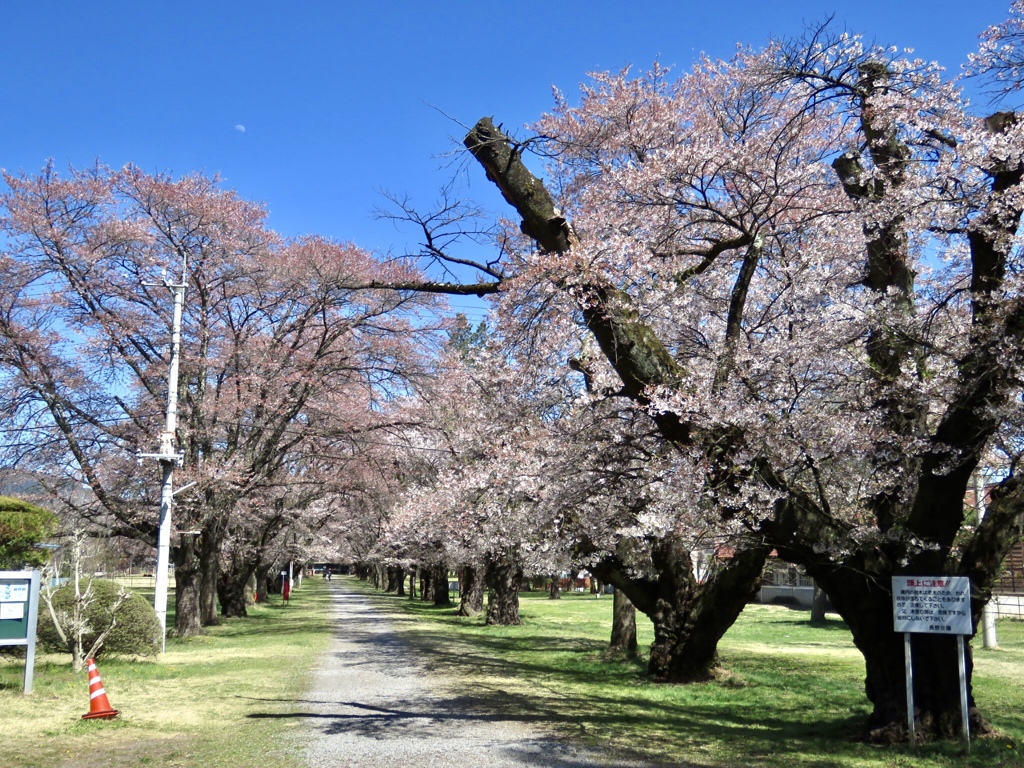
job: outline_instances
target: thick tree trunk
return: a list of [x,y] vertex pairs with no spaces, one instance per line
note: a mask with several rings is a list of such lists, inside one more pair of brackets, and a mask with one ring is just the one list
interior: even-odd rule
[[484,583],[484,574],[480,567],[468,565],[462,569],[462,576],[460,588],[460,605],[456,615],[472,617],[476,616],[483,611]]
[[505,559],[495,559],[488,556],[486,563],[485,578],[488,589],[486,624],[491,625],[511,626],[520,624],[518,595],[523,573],[520,565]]
[[652,645],[649,669],[653,677],[675,682],[686,682],[710,679],[717,662],[717,644],[755,594],[768,551],[763,545],[739,550],[701,585],[695,580],[690,553],[676,541],[665,540],[655,547],[654,558],[662,584],[651,618],[655,626],[655,640]]
[[823,623],[826,619],[826,610],[828,599],[826,594],[822,588],[815,582],[813,588],[813,593],[810,619],[812,623]]
[[557,574],[551,576],[549,588],[549,599],[554,600],[561,599],[561,587],[559,578]]
[[222,568],[218,577],[217,594],[220,602],[222,615],[226,617],[247,617],[248,588],[257,566],[254,555],[247,557],[233,558],[226,568]]
[[622,590],[616,589],[613,596],[613,616],[610,645],[610,650],[630,658],[636,657],[638,652],[638,646],[636,626],[636,609]]
[[374,587],[379,590],[383,591],[387,585],[387,570],[381,563],[375,563],[372,567],[372,578]]
[[409,576],[409,598],[414,600],[417,596],[417,584],[419,576],[419,568],[417,567],[410,571]]
[[402,597],[406,597],[405,580],[405,568],[395,568],[397,585],[396,592],[396,596]]
[[257,587],[257,581],[255,572],[255,568],[246,584],[245,595],[246,605],[247,607],[255,604],[256,600],[254,595],[255,595]]
[[432,582],[434,584],[433,595],[433,605],[440,607],[449,607],[453,605],[450,596],[447,564],[442,562],[435,565],[433,569]]
[[262,564],[257,567],[255,574],[256,576],[256,585],[255,589],[256,595],[256,603],[269,604],[269,591],[270,587],[272,566],[268,564]]
[[[867,723],[867,739],[874,742],[893,743],[907,740],[905,659],[903,635],[894,632],[890,574],[872,574],[866,567],[857,572],[832,565],[826,571],[815,576],[827,593],[833,605],[850,627],[854,642],[864,657],[866,669],[865,690],[874,708]],[[911,634],[914,688],[915,728],[919,738],[959,738],[961,727],[957,643],[954,635]],[[972,659],[970,645],[966,644],[965,649],[970,729],[973,734],[989,733],[991,729],[975,705],[971,683]]]
[[[802,565],[827,594],[832,605],[850,627],[856,645],[865,658],[866,674],[865,689],[873,708],[867,724],[867,739],[887,743],[907,739],[903,637],[893,632],[892,575],[967,575],[972,581],[971,614],[977,627],[983,604],[989,596],[1004,556],[1024,532],[1024,485],[1011,476],[992,492],[992,501],[984,521],[960,546],[958,564],[950,548],[916,548],[904,536],[863,543],[839,560],[825,547],[813,547],[815,540],[825,540],[830,530],[836,540],[843,532],[810,504],[789,504],[767,528],[769,539],[785,560]],[[956,638],[945,635],[913,635],[912,639],[916,731],[920,737],[958,738],[961,726]],[[966,670],[970,727],[973,734],[984,734],[992,730],[975,705],[972,690],[972,665],[968,647]],[[967,480],[962,487],[948,492],[944,498],[932,493],[934,514],[949,517],[955,512],[942,506],[963,498]],[[925,476],[922,485],[932,482]],[[902,564],[897,572],[892,565]]]
[[433,602],[434,596],[434,585],[432,569],[426,568],[420,569],[420,599],[425,602]]
[[200,620],[199,599],[199,590],[200,576],[196,551],[196,536],[183,534],[179,545],[171,548],[175,567],[175,609],[176,615],[175,630],[178,637],[186,638],[200,634],[202,625]]
[[702,681],[713,677],[717,659],[717,644],[756,593],[769,547],[759,543],[739,548],[700,584],[694,576],[691,553],[678,539],[665,538],[652,548],[652,562],[657,579],[632,578],[616,559],[610,558],[593,565],[603,580],[622,590],[634,605],[653,621],[656,638],[651,647],[649,672],[655,679],[678,683]]
[[217,594],[220,571],[220,557],[221,543],[219,534],[215,525],[208,525],[199,537],[199,553],[201,577],[200,586],[200,618],[203,626],[214,626],[219,624],[217,609]]
[[398,592],[399,587],[398,586],[401,579],[401,571],[395,567],[391,566],[386,568],[386,582],[385,591],[390,593],[393,592]]

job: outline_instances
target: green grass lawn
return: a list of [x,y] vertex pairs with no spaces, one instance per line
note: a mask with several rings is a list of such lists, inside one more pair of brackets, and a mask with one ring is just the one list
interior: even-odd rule
[[[626,750],[673,765],[713,768],[729,766],[798,767],[982,766],[990,768],[1024,765],[1024,622],[1000,622],[1000,650],[977,650],[974,682],[977,702],[1004,737],[975,741],[967,758],[956,744],[926,744],[915,749],[874,747],[857,741],[870,708],[863,691],[863,662],[844,623],[832,615],[824,625],[811,626],[807,613],[774,606],[749,605],[719,646],[723,673],[715,682],[685,686],[654,684],[645,679],[643,662],[606,661],[612,598],[570,594],[555,602],[540,593],[523,593],[520,627],[485,627],[481,620],[455,617],[453,611],[386,595],[379,599],[407,613],[401,632],[421,646],[427,665],[483,692],[478,706],[541,722],[564,734],[600,746]],[[638,615],[641,648],[646,649],[654,637],[649,621]],[[440,631],[446,634],[443,646],[427,641]]]
[[302,725],[300,719],[251,717],[255,715],[295,712],[316,660],[331,639],[327,618],[330,595],[319,580],[307,580],[285,608],[280,603],[252,608],[248,619],[231,619],[193,640],[168,639],[167,652],[158,660],[101,659],[98,665],[112,707],[122,712],[118,719],[82,721],[81,716],[90,710],[86,673],[75,675],[70,670],[70,656],[38,655],[33,694],[22,696],[22,661],[0,656],[0,765],[4,768],[74,766],[125,768],[132,766],[303,766],[298,740],[288,739],[288,732]]
[[[548,601],[545,594],[523,594],[523,626],[499,628],[406,598],[377,595],[380,605],[403,613],[394,631],[411,644],[425,667],[443,675],[476,712],[531,722],[599,747],[629,752],[667,765],[709,768],[752,766],[756,768],[945,767],[1024,768],[1024,622],[1001,622],[999,651],[976,651],[975,691],[978,703],[1004,736],[974,742],[970,756],[962,757],[957,744],[927,744],[916,749],[871,747],[856,741],[869,707],[863,693],[863,664],[843,623],[834,618],[822,626],[810,626],[806,613],[768,606],[749,606],[719,647],[723,673],[715,682],[686,686],[656,685],[644,678],[644,663],[606,660],[612,598],[569,594],[559,601]],[[330,640],[328,585],[316,578],[295,592],[291,605],[254,608],[250,619],[229,620],[193,641],[169,640],[167,653],[158,661],[101,660],[100,669],[112,706],[123,712],[115,721],[81,721],[88,708],[86,675],[72,675],[67,657],[43,656],[38,660],[34,694],[21,696],[21,663],[0,656],[0,768],[171,766],[302,766],[301,743],[294,736],[303,719],[272,716],[297,712],[315,662]],[[650,623],[640,616],[642,648],[652,640]],[[348,578],[347,583],[372,594],[370,585]]]

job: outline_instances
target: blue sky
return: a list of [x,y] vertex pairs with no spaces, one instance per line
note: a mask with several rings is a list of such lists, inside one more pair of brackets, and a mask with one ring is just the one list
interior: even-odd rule
[[[739,41],[760,47],[770,36],[798,35],[804,25],[834,13],[838,23],[879,42],[908,47],[954,71],[976,45],[978,32],[1005,17],[1010,0],[979,0],[955,5],[947,0],[817,0],[739,0],[655,2],[567,1],[465,2],[394,0],[374,5],[339,1],[197,0],[155,3],[144,0],[5,0],[0,9],[0,107],[0,168],[35,172],[51,156],[59,167],[100,162],[116,167],[131,162],[149,171],[221,173],[227,185],[268,206],[271,226],[287,235],[319,233],[381,251],[402,250],[405,237],[390,224],[372,219],[371,211],[382,203],[378,190],[406,193],[426,207],[453,170],[448,154],[469,124],[488,114],[508,127],[522,126],[551,106],[551,85],[571,94],[588,71],[634,66],[644,70],[653,60],[686,69],[700,51],[727,58]],[[495,209],[502,207],[475,167],[470,169],[466,194],[478,196]]]

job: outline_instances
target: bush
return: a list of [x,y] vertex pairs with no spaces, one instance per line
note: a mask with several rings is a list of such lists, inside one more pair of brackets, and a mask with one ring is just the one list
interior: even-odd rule
[[37,546],[54,534],[58,526],[58,518],[51,512],[22,500],[0,495],[0,570],[6,570],[38,567],[46,563],[50,554]]
[[[111,654],[150,656],[158,653],[161,647],[160,626],[155,611],[146,599],[134,592],[116,611],[116,623],[96,656]],[[100,579],[83,579],[80,588],[83,593],[90,584],[94,591],[94,600],[85,610],[86,619],[93,631],[84,638],[83,645],[88,650],[94,637],[110,624],[111,607],[115,604],[121,587],[113,581]],[[53,624],[49,611],[41,599],[39,616],[38,641],[44,649],[57,652],[70,652],[62,642]],[[74,599],[74,585],[69,583],[56,590],[52,598],[55,611],[71,612]]]

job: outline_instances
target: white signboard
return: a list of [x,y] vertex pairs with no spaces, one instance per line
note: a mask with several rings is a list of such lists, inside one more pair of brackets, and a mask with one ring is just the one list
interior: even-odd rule
[[0,604],[0,620],[22,620],[25,615],[25,608],[27,604],[22,602],[6,602]]
[[21,583],[0,583],[0,602],[28,602],[29,598],[29,585],[26,581]]
[[970,606],[970,585],[968,577],[939,576],[935,577],[915,576],[898,576],[892,578],[894,617],[894,630],[898,633],[937,633],[961,635],[973,634]]

